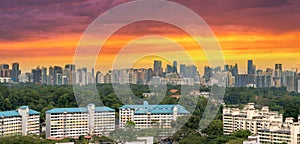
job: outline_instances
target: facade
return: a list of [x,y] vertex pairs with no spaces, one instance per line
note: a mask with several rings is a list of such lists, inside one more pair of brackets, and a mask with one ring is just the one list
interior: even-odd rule
[[233,108],[223,108],[223,126],[224,134],[229,134],[235,131],[242,130],[250,130],[253,135],[257,135],[260,137],[259,140],[260,143],[281,143],[285,142],[291,144],[295,144],[300,143],[300,136],[299,117],[298,122],[294,122],[293,118],[287,118],[283,122],[283,115],[275,111],[269,111],[269,107],[265,106],[260,110],[254,108],[254,103],[248,103],[243,109]]
[[256,136],[248,136],[248,139],[245,141],[243,141],[243,144],[260,144],[260,138],[257,134]]
[[4,111],[0,112],[0,116],[1,120],[0,127],[1,136],[20,135],[22,134],[23,135],[33,134],[38,135],[40,134],[40,117],[39,115],[40,113],[34,110],[28,108],[30,107],[27,106],[22,106],[16,110],[8,111]]
[[125,105],[119,108],[119,120],[120,128],[125,128],[128,121],[131,121],[135,123],[135,128],[142,129],[157,127],[164,128],[171,128],[171,123],[172,121],[176,121],[177,117],[182,116],[189,115],[190,113],[183,107],[179,105],[149,105],[147,101],[144,101],[143,105]]
[[86,107],[74,108],[56,108],[46,111],[46,138],[51,139],[58,139],[70,137],[73,138],[77,138],[82,135],[101,135],[108,132],[115,130],[115,110],[111,108],[107,107],[97,107],[96,108],[94,104],[90,104]]

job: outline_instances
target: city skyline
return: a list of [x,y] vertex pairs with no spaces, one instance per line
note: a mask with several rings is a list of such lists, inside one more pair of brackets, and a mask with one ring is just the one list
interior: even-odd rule
[[[245,64],[233,63],[227,63],[223,64],[225,65],[212,67],[208,65],[199,65],[187,63],[181,63],[177,61],[178,60],[168,61],[164,60],[166,59],[155,59],[151,58],[153,59],[152,61],[148,61],[146,65],[133,65],[133,67],[117,67],[110,69],[106,71],[101,71],[98,66],[92,67],[86,66],[88,67],[76,67],[76,69],[81,68],[86,68],[90,71],[93,69],[100,72],[104,73],[108,73],[109,71],[123,69],[137,69],[150,68],[154,70],[154,65],[155,61],[161,61],[162,69],[165,73],[167,71],[168,67],[168,65],[174,65],[174,62],[178,63],[177,68],[178,72],[179,72],[181,64],[188,65],[195,65],[198,69],[199,73],[203,75],[204,71],[204,68],[208,66],[208,67],[213,68],[221,67],[222,70],[226,70],[225,66],[232,66],[237,65],[238,67],[238,74],[252,74],[256,73],[256,70],[261,70],[266,71],[264,70],[270,69],[275,70],[277,65],[280,64],[282,70],[295,71],[299,69],[300,71],[300,64],[295,65],[289,68],[290,67],[287,68],[285,63],[278,62],[274,62],[272,65],[268,65],[264,67],[260,67],[256,64],[260,62],[258,62],[252,59],[248,59],[243,62]],[[0,63],[0,65],[8,65],[11,70],[14,66],[14,64],[18,64],[17,68],[23,72],[21,73],[25,73],[32,72],[32,70],[38,68],[42,69],[43,67],[46,68],[57,66],[62,68],[66,66],[67,65],[75,65],[72,63],[67,63],[56,65],[54,64],[46,66],[47,65],[36,65],[32,67],[28,67],[27,71],[22,69],[22,66],[20,62],[14,61],[12,62],[14,63]],[[249,61],[253,61],[251,63],[254,67],[254,72],[249,73],[248,68],[249,70]]]

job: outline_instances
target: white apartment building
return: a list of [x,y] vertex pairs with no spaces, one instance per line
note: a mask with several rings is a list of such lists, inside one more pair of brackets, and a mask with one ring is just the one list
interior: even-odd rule
[[272,143],[276,144],[285,142],[291,144],[295,144],[300,143],[299,139],[300,137],[300,131],[299,122],[294,122],[293,118],[287,118],[283,122],[283,116],[277,112],[273,111],[269,111],[269,107],[265,106],[260,110],[254,108],[254,103],[248,103],[243,109],[233,108],[223,108],[223,126],[224,134],[229,134],[235,131],[242,130],[249,130],[254,135],[258,135],[260,143]]
[[127,121],[131,121],[135,123],[135,128],[141,129],[157,127],[164,128],[171,128],[171,125],[172,121],[176,121],[177,117],[181,116],[185,116],[191,114],[185,108],[179,105],[149,105],[147,101],[144,101],[143,105],[125,105],[119,108],[119,120],[120,128],[125,128]]
[[115,130],[115,110],[111,108],[107,107],[97,107],[96,108],[94,104],[90,104],[86,107],[72,108],[56,108],[46,111],[46,138],[51,139],[73,138],[77,138],[82,135],[100,135],[105,134],[111,131]]
[[32,134],[39,135],[40,133],[40,117],[39,115],[40,113],[34,110],[28,108],[30,107],[27,106],[21,106],[16,110],[8,111],[4,111],[0,112],[0,117],[1,121],[0,124],[0,128],[1,136],[20,135],[20,134],[25,135]]

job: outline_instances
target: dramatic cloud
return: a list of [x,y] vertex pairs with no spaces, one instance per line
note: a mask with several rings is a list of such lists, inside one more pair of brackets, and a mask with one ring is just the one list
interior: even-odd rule
[[[280,54],[285,53],[295,61],[300,60],[296,58],[299,54],[300,24],[300,0],[212,0],[170,0],[183,5],[193,10],[207,22],[217,36],[224,51],[225,58],[231,62],[234,60],[243,60],[249,57],[254,57],[262,58],[261,56],[280,59]],[[50,59],[55,56],[66,57],[70,58],[74,52],[81,35],[90,23],[94,21],[99,15],[112,8],[131,0],[36,0],[22,1],[14,0],[0,2],[0,54],[2,59],[8,58],[15,59],[19,57],[28,58],[27,63],[31,57],[45,56]],[[112,43],[124,42],[132,36],[142,36],[146,34],[166,34],[171,35],[175,38],[181,38],[182,34],[176,28],[164,23],[154,22],[149,21],[144,23],[134,24],[126,27],[126,29],[119,31],[115,39]],[[116,53],[112,48],[104,54]],[[110,24],[118,22],[119,18],[114,18]],[[32,60],[33,65],[36,60]],[[264,55],[268,52],[269,56]],[[110,28],[108,23],[107,29]],[[185,20],[188,18],[181,18]]]

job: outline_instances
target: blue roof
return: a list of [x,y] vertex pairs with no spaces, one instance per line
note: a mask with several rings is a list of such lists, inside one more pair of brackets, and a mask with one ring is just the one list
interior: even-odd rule
[[83,112],[81,113],[86,112],[87,112],[87,108],[54,108],[45,112],[48,113],[65,113],[63,112],[72,113],[78,113]]
[[[46,113],[65,113],[63,112],[72,113],[84,113],[88,112],[87,108],[85,107],[81,107],[77,108],[54,108],[50,110],[46,111]],[[114,112],[115,110],[109,107],[104,106],[102,107],[95,107],[95,112],[113,111]]]
[[173,108],[176,106],[178,109],[178,113],[181,114],[190,114],[183,106],[179,105],[149,105],[148,102],[144,102],[143,105],[124,105],[118,109],[126,109],[128,108],[133,109],[135,110],[134,114],[143,114],[147,113],[160,114],[172,114],[173,112]]
[[17,111],[13,110],[11,111],[4,111],[0,112],[0,117],[7,117],[20,116],[20,115]]
[[[0,117],[4,116],[2,117],[8,117],[21,116],[18,112],[17,110],[12,110],[10,111],[1,111],[0,113]],[[27,114],[32,115],[40,114],[40,112],[30,109],[29,108],[29,113]],[[27,106],[21,106],[20,108],[22,109],[27,108],[29,107]]]
[[103,106],[105,107],[95,107],[95,111],[97,112],[108,111],[113,111],[113,112],[116,110],[109,107]]
[[40,112],[30,109],[29,110],[29,115],[33,115],[40,114]]

